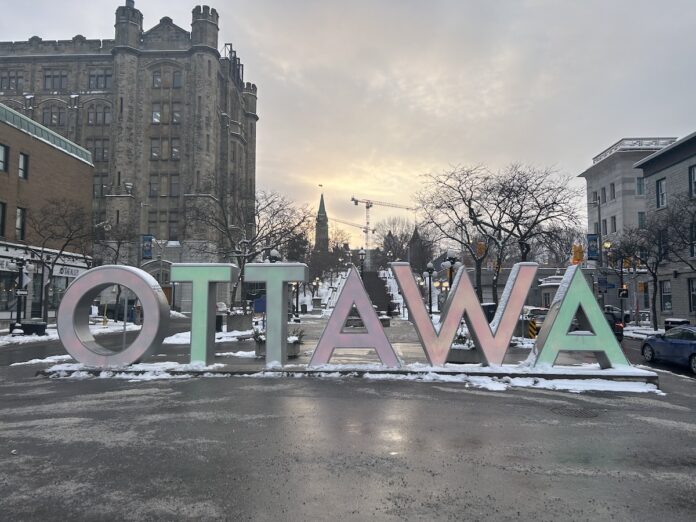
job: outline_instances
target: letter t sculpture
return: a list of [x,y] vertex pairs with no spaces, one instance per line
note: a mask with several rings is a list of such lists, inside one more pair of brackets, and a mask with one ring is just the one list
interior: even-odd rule
[[308,268],[306,264],[300,263],[250,263],[245,266],[245,280],[251,282],[264,282],[266,286],[267,329],[266,336],[266,366],[270,367],[279,364],[284,365],[287,360],[288,282],[297,281],[308,281]]
[[171,281],[192,282],[191,348],[190,363],[209,365],[214,362],[215,334],[215,288],[217,282],[230,282],[236,279],[239,272],[238,266],[232,264],[196,263],[173,264],[171,271]]

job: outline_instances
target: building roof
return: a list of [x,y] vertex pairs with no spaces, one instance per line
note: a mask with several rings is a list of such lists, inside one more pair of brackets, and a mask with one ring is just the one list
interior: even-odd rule
[[645,137],[641,138],[622,138],[593,158],[593,164],[577,177],[586,177],[591,173],[595,172],[595,167],[604,160],[611,157],[615,154],[621,152],[652,152],[659,151],[677,140],[677,138],[671,137]]
[[92,166],[92,156],[90,152],[55,132],[37,123],[33,120],[14,110],[0,103],[0,121],[29,134],[39,140],[43,141],[49,145],[60,150],[69,155]]
[[696,132],[694,132],[678,140],[676,140],[669,145],[659,150],[634,164],[634,168],[641,168],[664,154],[676,149],[679,147],[696,138]]

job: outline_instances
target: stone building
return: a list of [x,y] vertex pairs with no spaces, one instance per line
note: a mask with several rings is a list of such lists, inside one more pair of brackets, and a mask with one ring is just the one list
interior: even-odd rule
[[[47,309],[52,317],[68,283],[87,268],[90,259],[80,247],[80,243],[73,243],[62,251],[64,233],[68,234],[68,227],[76,229],[88,219],[92,206],[90,179],[94,176],[90,152],[0,103],[0,329],[17,317],[17,311],[24,318],[41,317],[44,303],[43,287],[49,284]],[[68,224],[42,223],[42,214],[47,217],[46,208],[52,199],[69,202],[75,208],[83,207],[84,211]],[[47,264],[56,264],[51,280]]]
[[[656,213],[667,211],[670,205],[678,197],[696,197],[696,132],[675,142],[661,150],[637,162],[634,167],[642,170],[645,180],[647,212]],[[660,265],[659,271],[657,303],[658,321],[662,326],[665,319],[672,318],[688,319],[691,324],[696,324],[696,272],[690,269],[686,263],[677,261],[676,256],[670,256],[668,261]],[[691,259],[696,259],[696,224],[691,223],[692,242],[685,255]]]
[[[645,221],[647,209],[647,193],[642,171],[633,166],[636,162],[675,142],[677,138],[669,137],[645,137],[641,138],[623,138],[609,147],[593,158],[592,165],[577,177],[585,178],[587,199],[588,233],[596,235],[597,240],[595,248],[599,258],[588,263],[595,268],[595,289],[602,303],[633,310],[649,308],[649,297],[647,292],[639,290],[645,285],[638,285],[648,276],[635,276],[631,278],[628,273],[622,274],[607,266],[606,252],[604,246],[610,244],[617,239],[623,230],[639,226]],[[618,289],[622,279],[629,289],[629,297],[621,302],[618,296]]]
[[[79,34],[70,40],[45,41],[36,35],[22,42],[0,42],[0,101],[91,151],[95,167],[93,185],[95,223],[104,224],[105,241],[120,241],[113,236],[115,230],[131,230],[134,234],[125,241],[120,261],[144,267],[167,285],[170,261],[219,261],[214,253],[217,237],[213,229],[197,226],[190,217],[194,208],[213,202],[226,206],[239,227],[253,226],[256,151],[257,87],[243,80],[244,67],[230,44],[225,44],[221,55],[218,39],[219,13],[206,5],[193,8],[190,32],[174,24],[169,16],[147,31],[143,27],[143,15],[131,0],[116,9],[114,39],[87,39]],[[143,263],[143,237],[161,257],[157,262]]]
[[319,207],[316,219],[315,232],[315,241],[314,250],[317,252],[329,254],[329,239],[328,216],[325,207],[323,194],[321,194]]

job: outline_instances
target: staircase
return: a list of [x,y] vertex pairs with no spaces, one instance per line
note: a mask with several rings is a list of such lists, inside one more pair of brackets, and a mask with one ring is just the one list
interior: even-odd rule
[[386,289],[384,280],[380,278],[377,272],[365,272],[363,276],[363,282],[367,292],[373,304],[379,313],[385,312],[386,314],[389,309],[390,299]]

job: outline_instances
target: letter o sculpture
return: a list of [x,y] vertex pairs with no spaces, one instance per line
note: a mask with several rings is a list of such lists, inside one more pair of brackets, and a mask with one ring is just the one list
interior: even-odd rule
[[[58,312],[57,325],[59,337],[66,350],[75,360],[88,366],[102,368],[126,366],[138,361],[160,345],[166,334],[169,323],[169,306],[166,298],[156,279],[144,271],[134,267],[118,265],[104,265],[88,271],[76,278],[66,291],[60,304]],[[142,305],[143,315],[146,319],[137,338],[122,351],[114,351],[99,345],[95,340],[89,328],[89,315],[92,302],[102,291],[115,284],[125,286],[135,293]]]

